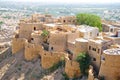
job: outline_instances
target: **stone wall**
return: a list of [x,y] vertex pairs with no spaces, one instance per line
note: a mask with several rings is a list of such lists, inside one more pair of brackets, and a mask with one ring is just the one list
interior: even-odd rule
[[44,37],[42,35],[41,37],[42,31],[34,31],[31,35],[31,43],[38,44],[42,44],[43,42]]
[[103,27],[102,31],[105,32],[109,32],[110,26],[110,25],[103,23],[102,24],[102,29]]
[[19,27],[20,26],[19,34],[20,38],[24,38],[29,39],[31,38],[31,35],[32,31],[38,30],[42,30],[43,28],[42,23],[20,23]]
[[12,54],[14,54],[21,50],[25,48],[25,42],[26,44],[27,40],[23,38],[13,38],[12,41]]
[[50,33],[49,42],[49,51],[65,51],[67,48],[67,34],[65,33],[60,32],[56,33]]
[[41,55],[43,52],[43,47],[42,46],[38,44],[26,43],[25,45],[25,49],[24,56],[26,60],[31,60],[39,56],[39,52]]
[[[120,60],[120,55],[119,54],[117,55],[115,50],[114,53],[112,52],[113,53],[109,52],[111,53],[107,52],[107,54],[104,50],[104,55],[102,55],[103,58],[100,70],[99,75],[100,76],[105,78],[105,80],[119,80],[120,78],[120,68],[119,70],[120,66],[120,61],[119,58]],[[116,49],[116,50],[120,50],[120,49]],[[112,49],[111,48],[111,50],[112,50]],[[109,51],[109,50],[108,49],[108,51]]]
[[57,63],[61,60],[62,56],[63,58],[65,53],[61,52],[52,52],[44,51],[43,55],[42,53],[41,56],[41,64],[44,69],[48,69],[54,65],[55,64]]
[[65,60],[66,61],[65,66],[65,72],[68,76],[70,78],[80,77],[81,75],[79,64],[78,62],[71,60],[70,61],[67,57]]
[[88,40],[82,39],[83,38],[78,38],[78,40],[77,38],[75,42],[74,53],[73,58],[76,59],[76,57],[77,57],[79,53],[83,52],[87,52],[88,44]]

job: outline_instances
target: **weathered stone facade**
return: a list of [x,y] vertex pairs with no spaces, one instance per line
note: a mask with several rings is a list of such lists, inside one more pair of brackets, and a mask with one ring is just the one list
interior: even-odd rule
[[22,38],[13,38],[12,41],[12,54],[15,54],[19,51],[25,48],[25,43],[26,45],[27,40]]
[[[102,33],[99,34],[99,32],[98,28],[87,26],[86,25],[76,26],[76,17],[74,16],[66,16],[57,18],[53,18],[51,15],[45,14],[47,15],[36,14],[31,17],[32,18],[20,20],[19,27],[20,25],[20,28],[16,34],[12,41],[12,53],[14,54],[23,49],[25,50],[24,55],[25,59],[29,61],[34,59],[39,56],[41,57],[41,64],[44,69],[48,69],[52,67],[52,66],[62,60],[61,59],[63,56],[65,59],[66,64],[65,65],[65,71],[66,73],[69,77],[70,78],[78,77],[82,75],[80,69],[79,63],[76,61],[76,57],[77,57],[79,53],[85,52],[89,54],[91,58],[91,63],[93,67],[93,69],[91,66],[89,73],[88,80],[95,80],[94,74],[93,71],[94,69],[98,74],[99,72],[99,76],[104,76],[106,80],[115,80],[120,79],[120,75],[119,71],[120,63],[119,58],[120,58],[118,54],[116,55],[106,53],[106,50],[103,54],[103,51],[110,48],[119,48],[119,46],[110,46],[113,44],[120,44],[120,31],[116,28],[110,27],[106,27],[106,25],[102,25],[105,29],[105,31],[111,31],[107,33],[106,32]],[[45,30],[49,32],[45,38],[42,36],[43,30]],[[74,24],[74,26],[70,25],[73,24]],[[118,50],[119,53],[119,50],[117,49],[115,50]],[[99,71],[100,69],[100,73]]]
[[80,71],[79,63],[73,60],[69,60],[67,57],[65,60],[66,61],[65,68],[65,72],[69,77],[70,78],[80,77],[82,75]]
[[62,58],[63,57],[64,59],[64,54],[66,53],[62,52],[52,52],[44,51],[43,54],[39,54],[41,55],[41,64],[44,69],[48,69],[54,65],[55,64],[59,62]]
[[102,76],[106,79],[104,80],[119,80],[120,78],[120,69],[119,71],[120,63],[120,59],[119,61],[120,57],[120,49],[118,48],[114,49],[111,49],[105,50],[103,55],[102,56],[102,60],[101,58],[102,62],[99,74],[99,76],[103,77]]
[[31,60],[39,56],[39,53],[41,53],[42,55],[43,51],[43,47],[42,46],[38,44],[26,43],[25,45],[25,49],[24,56],[26,60]]

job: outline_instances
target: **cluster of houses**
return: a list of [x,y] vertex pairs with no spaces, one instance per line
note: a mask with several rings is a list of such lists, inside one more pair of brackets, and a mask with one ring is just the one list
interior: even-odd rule
[[90,55],[91,59],[91,65],[89,71],[88,80],[94,80],[98,77],[95,76],[96,73],[99,77],[104,77],[105,80],[119,80],[120,78],[120,70],[119,72],[120,63],[119,59],[120,55],[120,28],[116,27],[112,27],[109,25],[103,24],[104,32],[99,32],[98,28],[85,25],[77,25],[76,23],[77,21],[75,16],[73,16],[53,17],[52,15],[46,14],[34,14],[29,18],[20,20],[19,25],[19,29],[15,32],[15,36],[12,40],[12,53],[16,55],[19,51],[24,50],[24,56],[26,60],[30,61],[40,56],[41,58],[41,65],[44,69],[48,69],[54,65],[56,63],[58,63],[63,57],[65,60],[65,73],[70,77],[68,78],[73,78],[74,76],[78,77],[82,75],[81,71],[80,70],[79,64],[76,60],[77,57],[79,53],[85,52]]

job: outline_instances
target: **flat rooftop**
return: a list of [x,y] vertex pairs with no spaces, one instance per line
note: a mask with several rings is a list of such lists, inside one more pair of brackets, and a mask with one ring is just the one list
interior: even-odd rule
[[93,39],[88,40],[96,43],[99,44],[105,43],[110,41],[112,40],[103,39],[102,37],[98,37],[94,39]]
[[120,55],[120,48],[116,48],[114,49],[109,49],[104,51],[105,54],[114,55]]
[[89,41],[83,38],[78,38],[76,39],[75,40],[75,41],[82,42],[87,42]]
[[98,28],[86,25],[80,25],[79,27],[78,25],[78,30],[82,32],[88,32],[98,29]]

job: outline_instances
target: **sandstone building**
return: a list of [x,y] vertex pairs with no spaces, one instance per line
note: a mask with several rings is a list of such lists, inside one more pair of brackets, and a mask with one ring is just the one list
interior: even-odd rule
[[[80,69],[79,64],[76,60],[77,57],[79,53],[85,52],[89,54],[91,58],[91,65],[89,73],[88,80],[95,80],[94,71],[100,76],[104,76],[106,80],[110,80],[119,79],[120,75],[118,67],[119,67],[119,51],[120,45],[119,47],[120,41],[120,30],[119,28],[109,27],[105,31],[100,33],[98,29],[98,28],[85,25],[76,25],[76,17],[74,16],[64,16],[57,18],[53,17],[52,15],[46,14],[34,14],[29,18],[20,20],[19,25],[19,29],[16,33],[15,36],[12,41],[12,53],[15,54],[21,50],[24,50],[24,58],[28,61],[30,61],[38,57],[41,57],[41,64],[44,69],[48,69],[60,61],[61,61],[61,58],[64,58],[66,63],[65,66],[65,71],[67,75],[71,78],[76,77],[74,76],[79,77],[82,75]],[[108,69],[107,65],[109,65]],[[106,71],[110,71],[110,73],[108,72]],[[108,32],[106,32],[106,31],[110,31]]]

